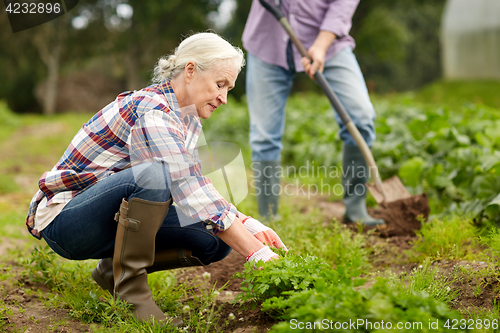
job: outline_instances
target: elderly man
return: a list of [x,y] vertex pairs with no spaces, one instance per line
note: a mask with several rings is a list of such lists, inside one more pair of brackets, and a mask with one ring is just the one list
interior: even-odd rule
[[[250,118],[250,140],[257,197],[260,215],[267,219],[276,218],[279,198],[280,157],[284,127],[284,108],[292,87],[295,74],[303,71],[312,77],[317,70],[323,71],[328,82],[339,98],[367,143],[371,147],[375,139],[374,121],[375,115],[361,71],[353,52],[355,42],[349,34],[352,17],[360,0],[281,0],[281,9],[312,59],[312,63],[302,58],[279,23],[258,1],[254,0],[251,9],[243,35],[243,46],[248,51],[247,62],[246,89]],[[366,184],[369,175],[365,161],[355,142],[336,114],[336,120],[340,127],[340,137],[343,141],[343,177],[345,212],[345,219],[350,222],[360,222],[367,225],[383,224],[384,220],[372,218],[366,211]],[[312,109],[303,112],[314,112]]]

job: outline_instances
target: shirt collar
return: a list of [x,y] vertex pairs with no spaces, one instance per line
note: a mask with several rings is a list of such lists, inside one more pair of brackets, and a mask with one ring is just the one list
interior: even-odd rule
[[176,97],[172,86],[169,80],[164,80],[159,84],[159,88],[166,98],[173,111],[177,113],[180,119],[184,119],[188,116],[192,116],[196,118],[200,123],[201,121],[195,108],[194,105],[186,106],[188,107],[179,108],[178,102]]

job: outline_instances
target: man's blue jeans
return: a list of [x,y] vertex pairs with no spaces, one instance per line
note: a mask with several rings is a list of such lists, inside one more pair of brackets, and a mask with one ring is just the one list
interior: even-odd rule
[[[250,143],[252,150],[252,161],[273,161],[280,160],[280,154],[283,146],[281,141],[284,132],[285,120],[285,105],[291,90],[296,69],[287,69],[279,66],[267,64],[248,52],[247,63],[246,88],[250,119]],[[375,139],[374,121],[375,117],[375,112],[369,97],[365,82],[357,61],[351,49],[347,47],[325,63],[324,75],[369,146],[372,146]],[[340,127],[340,137],[345,145],[356,146],[355,142],[335,112],[336,120]],[[304,110],[304,112],[315,112],[315,110]],[[325,121],[318,118],[318,122]]]
[[[116,173],[81,191],[68,203],[57,217],[41,232],[42,236],[51,248],[64,258],[76,260],[109,258],[113,256],[117,224],[114,220],[115,213],[118,211],[123,198],[128,200],[134,197],[155,202],[166,202],[170,197],[170,192],[168,186],[158,186],[158,182],[169,178],[166,169],[162,163],[145,163]],[[193,255],[201,260],[206,265],[223,259],[230,253],[231,248],[205,228],[201,222],[181,227],[175,206],[171,206],[161,227],[156,236],[156,251],[180,248],[190,249]]]

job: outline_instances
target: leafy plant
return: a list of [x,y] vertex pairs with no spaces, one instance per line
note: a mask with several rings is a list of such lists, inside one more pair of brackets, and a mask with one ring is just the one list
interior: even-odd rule
[[[457,311],[448,309],[445,304],[432,298],[423,291],[404,294],[399,293],[390,287],[386,279],[379,279],[371,288],[356,290],[350,286],[343,283],[332,284],[319,280],[314,289],[285,293],[287,297],[273,297],[263,303],[263,309],[267,311],[281,311],[281,318],[287,320],[273,326],[273,332],[289,332],[291,328],[300,332],[371,332],[375,330],[380,331],[395,329],[399,323],[403,323],[402,328],[407,331],[432,332],[447,332],[443,324],[453,319],[458,320],[462,318]],[[441,324],[434,329],[428,326],[437,320]],[[294,323],[302,323],[302,327],[293,327]]]
[[[262,302],[267,299],[275,296],[288,295],[286,292],[292,291],[295,292],[303,290],[314,289],[318,280],[331,284],[344,283],[352,284],[351,279],[360,275],[360,270],[351,270],[350,267],[342,266],[338,266],[337,269],[333,269],[319,258],[309,255],[304,256],[288,253],[285,257],[265,263],[259,262],[255,266],[251,263],[246,263],[242,273],[236,273],[234,278],[244,278],[241,284],[241,289],[244,291],[238,295],[237,300],[244,301],[249,301]],[[364,283],[365,279],[356,279],[355,284],[359,285]]]
[[[298,213],[292,209],[291,211],[283,211],[283,222],[276,222],[271,224],[270,227],[276,230],[282,239],[286,239],[286,245],[293,249],[294,253],[299,254],[309,254],[320,258],[333,267],[342,266],[348,266],[354,269],[368,272],[371,267],[368,257],[370,250],[366,245],[368,238],[367,234],[355,233],[336,220],[332,220],[327,226],[323,225],[324,221],[324,217],[312,212],[306,215]],[[286,197],[281,201],[286,202]]]
[[25,265],[28,269],[28,280],[34,282],[40,282],[46,284],[50,287],[55,287],[57,283],[54,278],[58,274],[59,270],[59,264],[56,260],[56,253],[52,251],[48,245],[43,248],[40,246],[35,246],[31,252],[31,256],[29,260],[25,261]]

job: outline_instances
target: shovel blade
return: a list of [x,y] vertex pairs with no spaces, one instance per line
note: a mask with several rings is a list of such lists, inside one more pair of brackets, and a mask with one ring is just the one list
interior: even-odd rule
[[[385,192],[386,198],[385,202],[391,202],[402,199],[410,198],[411,196],[397,175],[383,181],[382,184]],[[367,186],[370,192],[378,204],[384,203],[384,198],[382,193],[376,188],[374,184],[368,183]]]

